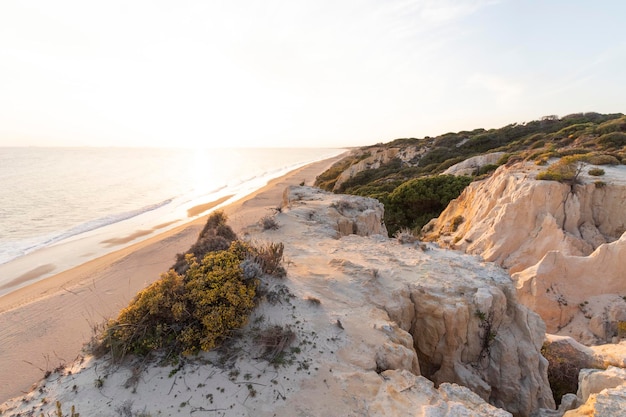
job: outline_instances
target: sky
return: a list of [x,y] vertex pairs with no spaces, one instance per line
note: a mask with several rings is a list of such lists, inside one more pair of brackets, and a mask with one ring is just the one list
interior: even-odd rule
[[346,147],[388,142],[397,138],[431,136],[479,128],[486,129],[579,112],[626,113],[626,34],[623,23],[626,6],[625,0],[224,0],[109,0],[105,1],[65,0],[1,0],[0,5],[0,146],[273,147]]

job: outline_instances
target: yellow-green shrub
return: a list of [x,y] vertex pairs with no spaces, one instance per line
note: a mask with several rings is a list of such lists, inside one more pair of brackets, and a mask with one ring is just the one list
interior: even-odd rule
[[588,174],[594,176],[601,176],[605,174],[605,172],[603,169],[599,168],[591,168],[590,170],[589,168]]
[[247,254],[247,244],[237,241],[227,250],[208,253],[200,262],[190,253],[186,258],[188,265],[185,275],[181,276],[173,270],[162,275],[161,279],[140,292],[135,298],[106,329],[103,339],[104,347],[118,357],[128,353],[145,354],[154,349],[166,349],[171,352],[188,354],[203,350],[209,350],[215,347],[233,330],[244,326],[256,302],[257,279],[245,279],[241,265]]
[[609,154],[594,154],[587,156],[586,161],[587,162],[594,165],[619,165],[620,161],[617,157]]
[[182,274],[186,272],[188,265],[185,259],[188,254],[192,254],[198,259],[202,259],[207,253],[220,250],[226,250],[237,237],[233,230],[226,224],[227,218],[226,214],[222,211],[215,211],[208,217],[207,221],[196,242],[184,253],[180,253],[176,255],[176,262],[172,267],[177,273]]
[[558,161],[549,166],[547,169],[538,173],[536,178],[539,180],[550,180],[562,182],[575,182],[582,169],[585,156],[583,155],[571,155],[563,157]]

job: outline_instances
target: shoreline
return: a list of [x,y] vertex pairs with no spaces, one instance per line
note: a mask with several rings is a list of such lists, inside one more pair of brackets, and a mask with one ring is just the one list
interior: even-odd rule
[[[0,298],[0,365],[3,371],[0,377],[0,403],[28,391],[32,384],[41,379],[45,371],[52,370],[61,364],[71,362],[81,356],[82,348],[94,334],[94,330],[108,319],[115,317],[141,289],[158,279],[174,263],[176,254],[186,251],[195,241],[207,218],[208,214],[147,239],[99,257],[6,294]],[[270,181],[263,187],[221,208],[229,218],[228,223],[237,234],[266,215],[268,210],[276,207],[281,203],[283,190],[289,185],[305,183],[311,186],[316,177],[346,154],[342,153],[337,156],[308,164]],[[24,274],[32,273],[35,269]]]

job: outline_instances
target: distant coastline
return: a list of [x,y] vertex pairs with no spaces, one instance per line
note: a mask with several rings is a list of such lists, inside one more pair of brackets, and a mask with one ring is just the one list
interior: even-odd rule
[[[15,155],[14,166],[0,166],[0,178],[16,178],[12,181],[4,180],[0,197],[9,211],[0,222],[0,296],[120,248],[149,238],[160,232],[170,230],[215,208],[240,198],[264,186],[268,181],[298,167],[343,153],[346,149],[240,149],[222,150],[217,154],[183,150],[62,148],[56,154],[49,148],[11,148]],[[184,170],[180,168],[180,161],[188,161]]]

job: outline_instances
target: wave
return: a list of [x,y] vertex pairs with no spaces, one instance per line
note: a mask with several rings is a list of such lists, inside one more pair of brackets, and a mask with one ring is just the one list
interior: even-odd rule
[[78,235],[130,219],[166,206],[174,201],[174,198],[169,198],[160,202],[129,211],[110,215],[88,221],[61,232],[45,237],[33,243],[26,243],[22,242],[23,247],[15,246],[5,254],[6,258],[0,258],[0,264],[6,263],[21,256],[31,253],[42,248],[51,246],[57,243]]
[[[124,221],[158,209],[160,211],[134,220],[143,225],[153,222],[159,224],[175,219],[186,218],[188,209],[231,194],[240,197],[262,187],[271,180],[301,166],[336,155],[346,150],[334,149],[319,150],[293,149],[252,149],[194,154],[198,159],[184,156],[190,162],[188,168],[181,170],[178,164],[182,158],[179,153],[155,153],[151,150],[135,150],[129,158],[128,151],[97,150],[94,155],[92,150],[82,151],[81,158],[89,162],[90,169],[76,172],[75,167],[76,156],[63,150],[45,151],[27,149],[13,158],[19,162],[31,158],[33,153],[48,163],[49,182],[41,184],[40,170],[22,172],[29,164],[15,162],[16,166],[0,166],[0,173],[23,170],[19,177],[24,181],[12,190],[0,189],[0,197],[13,199],[5,216],[0,211],[0,230],[5,228],[0,237],[0,265],[69,239],[78,241],[80,235]],[[90,199],[92,195],[83,191],[101,189],[103,198]],[[39,191],[25,195],[14,190],[21,187]],[[137,209],[128,206],[137,197],[137,204],[149,204]],[[28,210],[18,210],[19,207],[41,207],[30,215]],[[163,201],[153,204],[148,199],[151,195]],[[124,203],[126,212],[113,214]],[[120,193],[115,193],[120,182],[125,185]],[[104,217],[88,219],[90,213]],[[101,253],[97,245],[90,253]],[[83,222],[73,227],[72,222],[77,220]],[[55,203],[63,201],[63,208]],[[127,164],[131,156],[132,164]]]

